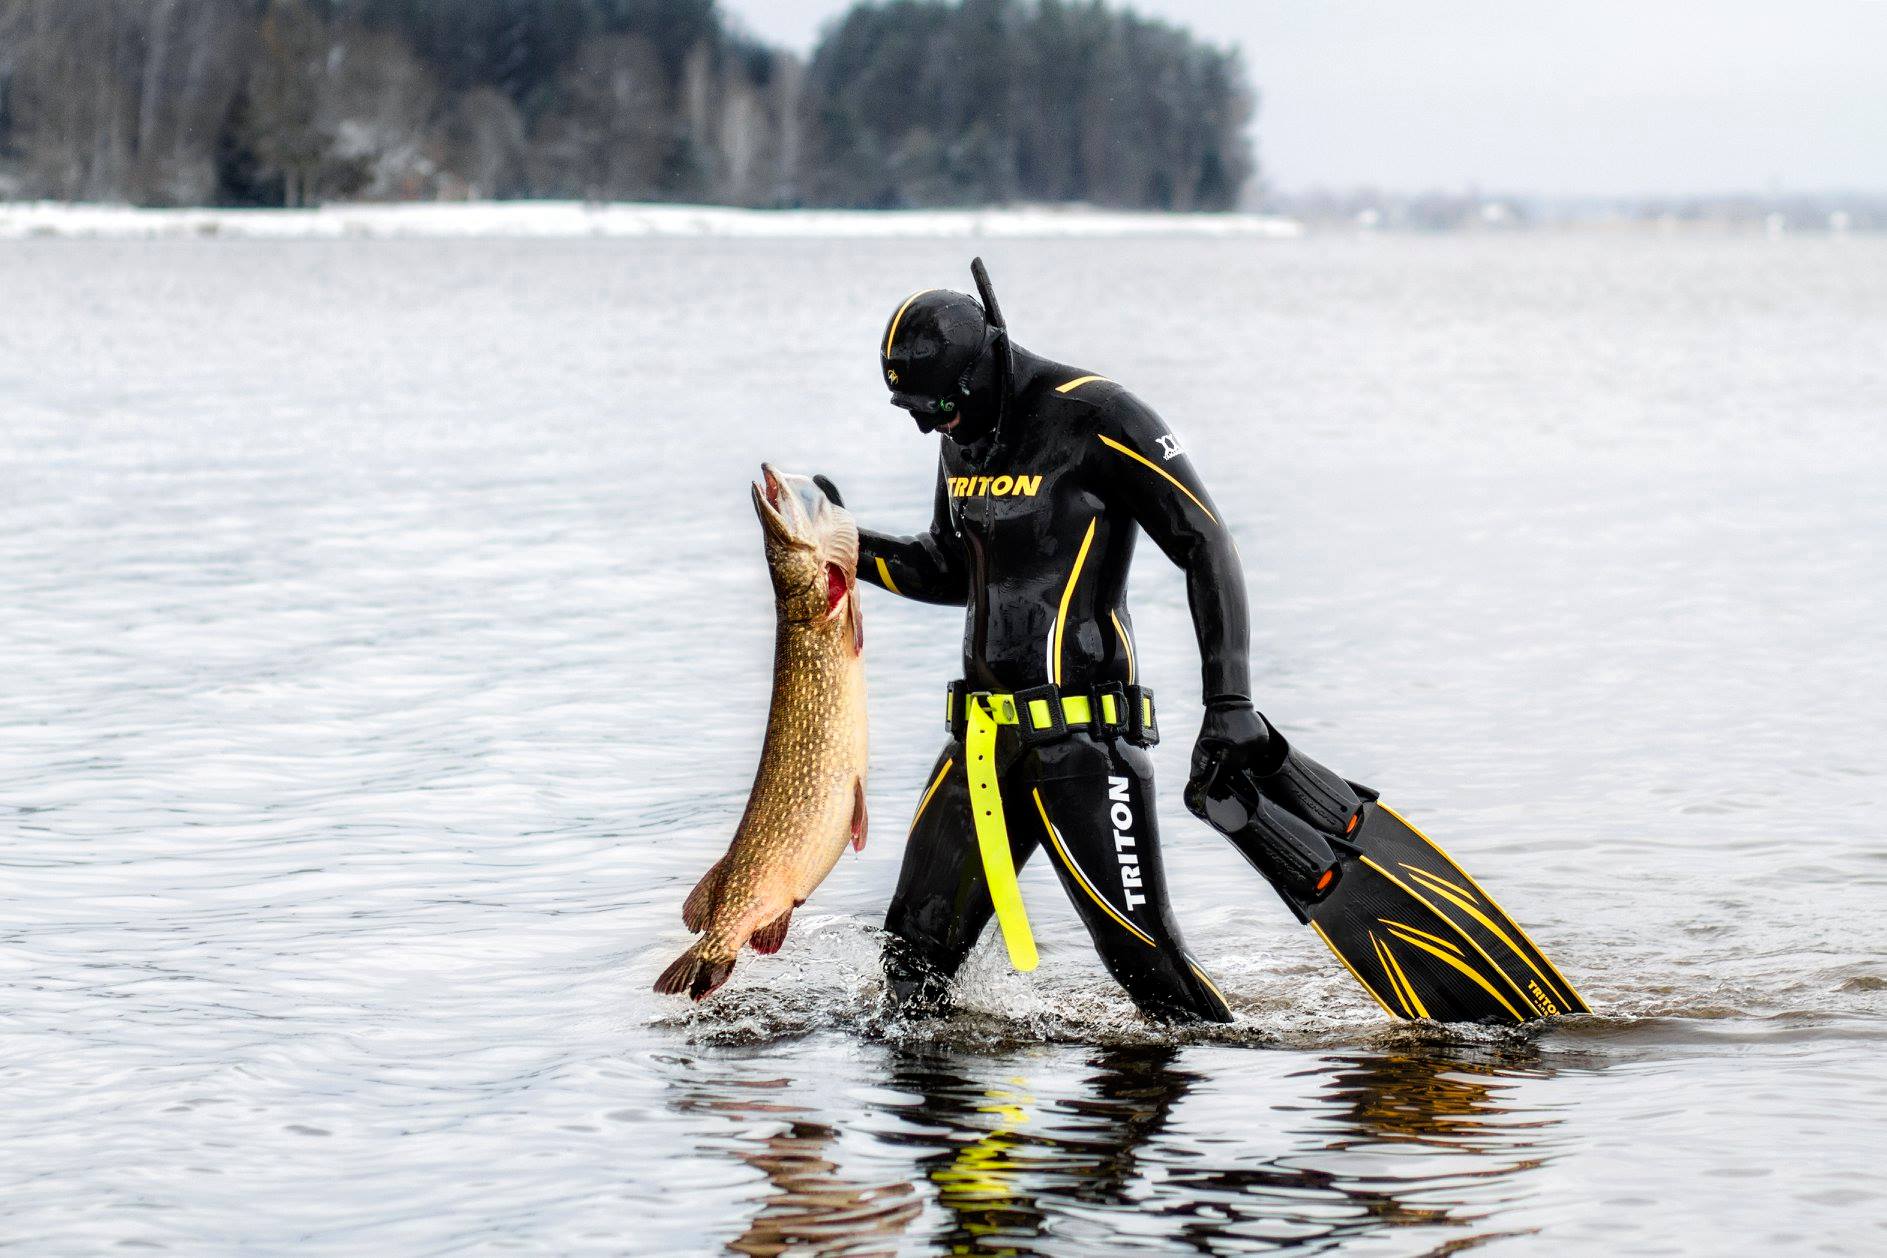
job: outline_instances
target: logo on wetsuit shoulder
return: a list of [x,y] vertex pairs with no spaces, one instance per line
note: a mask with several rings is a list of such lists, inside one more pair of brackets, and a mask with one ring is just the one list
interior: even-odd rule
[[1176,435],[1169,433],[1158,436],[1157,440],[1161,449],[1163,462],[1186,453],[1183,445]]
[[975,496],[1020,496],[1033,497],[1037,495],[1044,479],[1042,475],[1005,475],[996,477],[982,476],[949,477],[949,493],[952,498]]

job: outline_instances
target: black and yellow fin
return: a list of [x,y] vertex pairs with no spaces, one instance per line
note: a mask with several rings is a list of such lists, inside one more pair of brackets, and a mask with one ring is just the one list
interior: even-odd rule
[[1447,854],[1387,805],[1367,802],[1350,840],[1362,855],[1343,861],[1340,881],[1327,897],[1307,908],[1313,928],[1363,987],[1393,1016],[1452,1022],[1521,1022],[1557,1014],[1591,1012],[1586,1002],[1505,910]]

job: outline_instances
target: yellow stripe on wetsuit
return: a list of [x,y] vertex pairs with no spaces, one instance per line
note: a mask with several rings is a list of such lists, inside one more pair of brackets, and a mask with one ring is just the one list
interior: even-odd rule
[[988,697],[972,697],[967,704],[966,769],[969,781],[973,822],[987,885],[1011,964],[1018,971],[1028,972],[1036,968],[1039,958],[1020,892],[1001,800],[995,760],[998,721]]
[[1047,835],[1056,852],[1077,882],[1103,911],[1117,923],[1150,947],[1159,947],[1154,939],[1134,924],[1108,902],[1093,885],[1065,847],[1058,832],[1048,817],[1038,789],[1033,789],[1032,794]]
[[1102,434],[1097,434],[1097,438],[1103,443],[1118,452],[1140,463],[1169,482],[1195,504],[1212,524],[1218,525],[1217,518],[1201,499],[1175,477],[1164,469],[1133,449]]
[[875,555],[874,559],[881,583],[887,590],[895,595],[902,595],[894,581],[885,560],[881,557]]

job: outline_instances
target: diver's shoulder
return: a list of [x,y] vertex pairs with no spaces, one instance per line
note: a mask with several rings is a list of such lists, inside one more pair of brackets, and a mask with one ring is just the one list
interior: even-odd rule
[[1110,376],[1081,367],[1038,359],[1031,367],[1029,392],[1034,394],[1038,406],[1072,414],[1087,414],[1096,418],[1115,413],[1151,413],[1150,409],[1124,385]]

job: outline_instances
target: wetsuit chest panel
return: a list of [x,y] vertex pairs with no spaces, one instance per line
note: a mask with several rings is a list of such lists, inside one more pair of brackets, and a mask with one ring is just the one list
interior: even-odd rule
[[970,676],[985,684],[1015,689],[1051,681],[1075,687],[1097,681],[1096,666],[1114,653],[1101,621],[1117,602],[1131,550],[1133,522],[1106,501],[1091,482],[1082,441],[1086,433],[1052,410],[1026,412],[1018,426],[1025,434],[999,456],[979,465],[954,448],[945,450],[945,474],[955,525],[966,549],[971,587],[964,649]]

